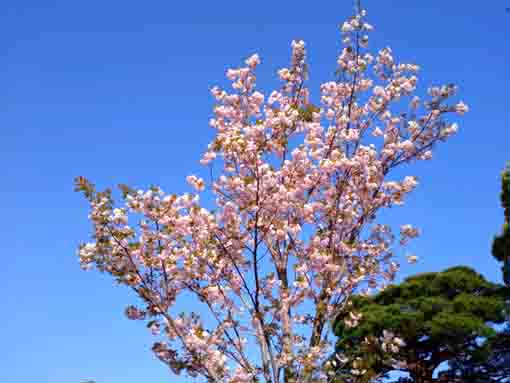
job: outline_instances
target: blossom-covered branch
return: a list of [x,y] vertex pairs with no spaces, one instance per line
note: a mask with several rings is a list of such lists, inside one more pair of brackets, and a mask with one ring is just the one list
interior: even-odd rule
[[[352,291],[380,288],[392,281],[399,267],[393,256],[395,236],[389,226],[377,220],[379,210],[401,204],[418,183],[416,177],[393,178],[393,169],[416,160],[429,160],[436,145],[456,133],[458,125],[445,119],[448,113],[462,114],[468,110],[464,103],[447,103],[457,89],[452,85],[431,87],[427,101],[415,96],[418,66],[398,62],[389,47],[372,54],[368,48],[368,35],[374,27],[367,23],[364,10],[341,25],[343,48],[338,58],[336,78],[320,86],[320,106],[313,105],[306,85],[307,75],[305,42],[293,40],[290,66],[277,71],[283,86],[265,95],[256,89],[256,67],[261,63],[258,55],[249,56],[243,67],[227,70],[227,78],[232,81],[232,90],[211,88],[217,104],[210,125],[217,132],[201,160],[202,165],[220,167],[220,175],[209,184],[195,175],[186,178],[194,191],[182,195],[166,194],[157,186],[141,192],[122,185],[124,205],[116,208],[110,191],[97,192],[91,183],[80,176],[76,181],[77,189],[83,191],[90,203],[95,240],[80,246],[79,255],[84,268],[93,267],[111,274],[119,282],[132,288],[143,299],[140,307],[130,306],[125,312],[130,319],[147,320],[149,329],[160,338],[154,345],[153,352],[176,373],[182,372],[214,382],[326,382],[331,369],[326,362],[333,348],[324,329],[340,310],[349,310],[348,299]],[[401,246],[420,232],[407,223],[400,228],[399,239]],[[215,210],[210,210],[200,203],[200,195],[207,190],[215,196]],[[354,311],[347,317],[353,327],[361,318]],[[192,297],[196,302],[193,313],[187,304]]]

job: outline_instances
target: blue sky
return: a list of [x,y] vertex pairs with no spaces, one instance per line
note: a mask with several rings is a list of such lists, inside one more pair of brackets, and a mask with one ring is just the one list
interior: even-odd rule
[[[80,270],[75,252],[77,244],[88,239],[87,205],[72,189],[73,176],[85,175],[102,187],[125,183],[139,187],[158,183],[165,191],[186,191],[185,176],[200,169],[198,161],[213,132],[208,126],[212,103],[208,88],[216,84],[225,84],[224,73],[229,66],[239,65],[246,56],[257,51],[264,61],[259,70],[258,86],[267,89],[277,85],[274,72],[288,63],[290,40],[302,37],[307,43],[313,95],[319,83],[331,79],[339,44],[338,24],[351,12],[350,1],[295,2],[287,1],[229,2],[116,1],[4,0],[0,6],[0,212],[0,256],[3,262],[0,271],[0,338],[3,342],[0,361],[3,383],[45,382],[70,383],[93,377],[99,383],[177,382],[150,352],[151,337],[142,324],[126,320],[122,312],[134,298],[123,288],[114,286],[108,277]],[[490,257],[490,240],[503,221],[498,199],[500,170],[510,157],[509,51],[510,14],[505,12],[509,0],[495,0],[483,3],[472,1],[385,1],[365,0],[371,22],[377,27],[372,39],[375,47],[391,46],[398,58],[422,65],[421,90],[430,84],[455,82],[472,111],[461,120],[459,135],[438,150],[435,160],[410,167],[407,173],[419,175],[421,183],[404,208],[392,211],[394,222],[412,222],[421,227],[424,235],[409,248],[421,258],[419,265],[403,267],[401,277],[420,271],[433,271],[460,264],[472,265],[490,279],[499,281],[499,267]]]

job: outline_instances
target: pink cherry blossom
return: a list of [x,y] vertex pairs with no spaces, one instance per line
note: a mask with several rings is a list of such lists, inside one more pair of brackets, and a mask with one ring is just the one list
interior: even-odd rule
[[[257,89],[255,70],[261,61],[257,53],[247,58],[243,67],[228,69],[225,76],[233,83],[231,89],[211,88],[215,104],[209,124],[215,134],[200,160],[210,176],[207,182],[193,174],[186,178],[192,190],[181,195],[169,194],[156,187],[138,191],[121,185],[124,204],[117,207],[110,190],[97,192],[91,183],[79,176],[76,189],[83,191],[89,202],[93,241],[80,246],[78,252],[83,269],[95,267],[134,291],[141,298],[138,307],[130,306],[125,311],[129,319],[148,321],[148,328],[156,338],[152,352],[176,374],[183,373],[215,383],[282,382],[293,376],[299,382],[329,382],[328,361],[334,346],[326,326],[342,311],[347,311],[346,325],[355,326],[364,319],[349,306],[350,294],[384,288],[394,279],[399,267],[394,251],[421,232],[408,223],[395,232],[381,217],[380,211],[403,204],[418,184],[416,176],[401,177],[395,170],[412,162],[432,159],[432,150],[458,132],[457,122],[448,120],[450,115],[464,114],[469,109],[463,102],[449,103],[457,89],[452,85],[430,87],[428,99],[416,96],[418,65],[399,62],[390,47],[370,53],[368,33],[374,28],[366,22],[366,12],[361,11],[341,25],[343,47],[337,58],[337,78],[322,84],[316,97],[308,90],[305,41],[292,40],[290,64],[277,72],[282,86],[266,93]],[[404,342],[387,331],[380,341],[386,350],[396,353]],[[353,360],[353,376],[365,373],[359,360]],[[346,363],[342,356],[333,362]],[[204,193],[207,203],[200,202]]]

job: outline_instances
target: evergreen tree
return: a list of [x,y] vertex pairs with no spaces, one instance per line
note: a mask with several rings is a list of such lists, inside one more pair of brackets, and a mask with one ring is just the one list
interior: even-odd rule
[[[332,363],[338,366],[337,382],[368,382],[388,377],[389,372],[398,371],[407,373],[410,377],[399,381],[426,382],[455,381],[453,375],[460,376],[463,382],[469,381],[463,377],[487,370],[488,365],[481,366],[492,357],[492,339],[498,335],[491,323],[504,323],[504,287],[490,282],[470,268],[461,266],[448,269],[442,272],[418,274],[407,279],[399,285],[395,285],[372,297],[355,296],[352,302],[353,308],[363,315],[359,325],[351,328],[348,314],[338,317],[334,325],[335,334],[339,337],[336,357]],[[446,374],[433,378],[437,366],[450,365],[449,378]],[[389,339],[389,331],[399,338],[396,345]],[[469,372],[468,361],[474,370]]]
[[502,206],[504,210],[504,223],[502,233],[494,238],[492,245],[492,254],[498,261],[503,263],[502,270],[504,283],[510,288],[510,165],[509,163],[502,173],[501,181],[502,185],[502,190],[500,196]]

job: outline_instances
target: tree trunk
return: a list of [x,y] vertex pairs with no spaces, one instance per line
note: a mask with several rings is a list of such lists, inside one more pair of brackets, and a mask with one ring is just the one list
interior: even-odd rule
[[414,381],[416,383],[432,383],[436,382],[436,380],[432,378],[434,369],[432,366],[420,364],[421,363],[417,363],[414,369],[410,371],[411,377]]

